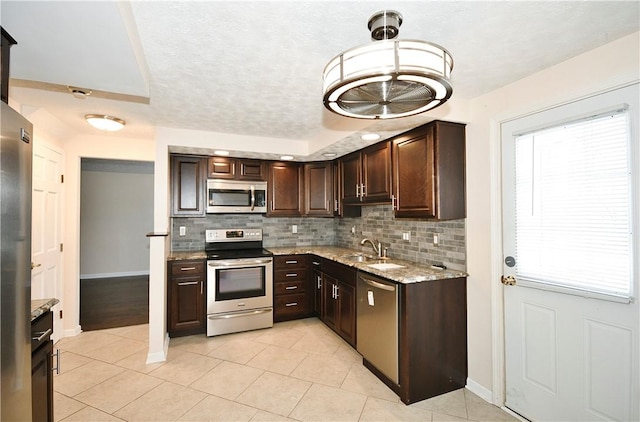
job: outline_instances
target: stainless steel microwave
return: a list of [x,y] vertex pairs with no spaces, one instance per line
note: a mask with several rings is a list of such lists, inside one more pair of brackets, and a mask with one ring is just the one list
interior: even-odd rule
[[207,179],[207,213],[267,213],[267,182],[261,181],[237,181],[214,179]]

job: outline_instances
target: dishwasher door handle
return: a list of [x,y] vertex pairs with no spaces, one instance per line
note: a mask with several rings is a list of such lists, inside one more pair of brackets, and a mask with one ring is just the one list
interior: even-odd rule
[[390,285],[381,283],[367,278],[361,277],[360,277],[365,283],[372,287],[377,288],[384,290],[393,292],[396,290],[395,286]]

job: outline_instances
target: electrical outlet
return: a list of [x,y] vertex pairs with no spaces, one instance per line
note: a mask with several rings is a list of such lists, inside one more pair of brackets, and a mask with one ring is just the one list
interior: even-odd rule
[[439,244],[439,235],[436,233],[434,233],[433,236],[433,244],[434,246],[438,246]]
[[179,235],[181,236],[185,236],[186,234],[186,227],[184,226],[180,226],[179,229]]
[[292,225],[292,233],[298,233],[298,230],[297,225]]
[[351,227],[351,232],[354,236],[356,233],[356,227],[355,225]]
[[411,232],[403,232],[402,235],[402,240],[409,241],[411,241]]

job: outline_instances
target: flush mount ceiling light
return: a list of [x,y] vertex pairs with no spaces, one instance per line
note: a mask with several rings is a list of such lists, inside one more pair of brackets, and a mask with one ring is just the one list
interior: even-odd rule
[[386,119],[404,117],[418,114],[443,104],[452,96],[450,76],[453,65],[453,58],[444,48],[429,42],[417,40],[396,40],[402,20],[402,15],[396,11],[389,10],[376,13],[369,19],[368,24],[373,42],[350,49],[333,58],[326,66],[323,73],[323,82],[324,104],[329,110],[344,116],[365,119]]
[[119,118],[107,115],[92,114],[88,114],[84,116],[88,123],[94,127],[100,130],[107,131],[116,131],[120,130],[125,126],[126,122]]
[[381,136],[379,134],[373,133],[366,133],[368,134],[363,134],[361,137],[362,140],[367,141],[374,141],[380,139]]
[[222,156],[228,156],[230,154],[229,151],[223,150],[215,150],[214,153],[215,155]]

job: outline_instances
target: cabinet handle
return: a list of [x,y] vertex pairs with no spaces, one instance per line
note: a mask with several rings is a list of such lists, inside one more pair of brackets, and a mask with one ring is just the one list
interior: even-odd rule
[[296,302],[292,302],[294,303],[286,303],[285,306],[287,307],[296,306],[299,304]]
[[39,342],[43,340],[52,334],[52,329],[47,329],[47,330],[43,332],[39,332],[35,333],[35,336],[31,338],[34,341]]
[[203,281],[200,281],[200,294],[203,295]]
[[322,286],[321,282],[322,278],[321,276],[317,276],[317,287],[319,290]]
[[196,267],[182,267],[181,266],[180,271],[191,271],[196,269]]
[[290,273],[286,274],[286,277],[296,277],[299,275],[296,273]]
[[320,262],[314,261],[312,261],[312,264],[316,266],[319,266],[320,264]]
[[288,286],[284,289],[289,290],[294,290],[298,288],[298,286]]
[[358,197],[359,199],[360,195],[360,185],[358,184],[356,184],[356,197]]
[[180,282],[179,281],[178,286],[195,285],[199,283],[198,281],[194,281],[192,282]]
[[289,264],[296,264],[299,262],[296,260],[288,260],[284,263]]
[[55,371],[56,375],[59,375],[60,373],[60,349],[56,349],[56,352],[51,356],[56,358],[55,360],[56,362],[55,367],[52,368],[52,371]]
[[337,300],[339,296],[339,288],[336,284],[335,286],[335,299]]
[[391,195],[392,206],[392,210],[396,210],[396,205],[395,201],[396,201],[395,195]]
[[275,210],[274,209],[274,204],[273,200],[269,201],[271,202],[271,211]]
[[366,186],[363,184],[361,184],[361,199],[365,197],[366,195]]
[[336,199],[334,202],[334,211],[336,211],[336,213],[339,209],[339,201]]

